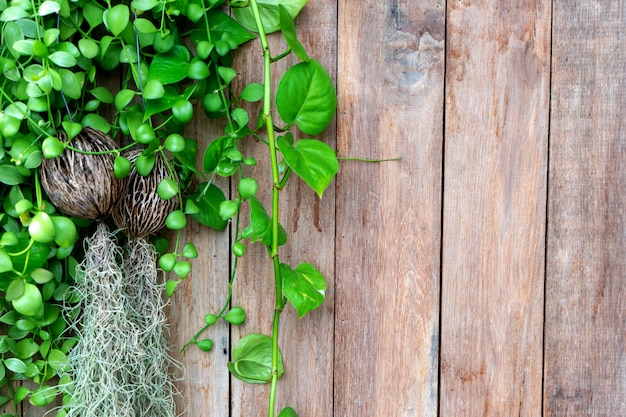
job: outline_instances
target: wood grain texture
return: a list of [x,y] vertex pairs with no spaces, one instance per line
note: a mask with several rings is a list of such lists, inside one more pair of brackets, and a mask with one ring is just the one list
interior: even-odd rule
[[[204,316],[208,313],[218,313],[226,301],[229,278],[230,264],[229,236],[227,231],[220,232],[205,227],[190,219],[181,236],[182,245],[189,241],[193,242],[198,251],[198,258],[191,260],[193,270],[182,283],[177,286],[167,310],[170,333],[169,339],[173,357],[181,362],[185,369],[185,374],[176,376],[181,378],[176,385],[182,394],[177,399],[177,411],[185,416],[192,417],[200,416],[229,417],[229,391],[227,363],[230,350],[229,328],[222,320],[210,328],[201,338],[210,338],[215,344],[210,352],[203,352],[194,346],[189,346],[183,355],[179,353],[183,345],[193,337],[196,332],[204,326]],[[193,124],[187,127],[186,134],[199,142],[199,149],[204,149],[212,139],[221,135],[224,129],[202,115],[202,108],[194,109],[199,116]],[[228,195],[228,181],[217,181],[217,185]],[[175,234],[170,232],[170,241],[175,241]],[[170,279],[178,279],[173,273]]]
[[541,412],[543,301],[549,86],[550,1],[455,1],[448,3],[444,196],[442,270],[442,315],[440,412],[442,416],[538,416]]
[[338,147],[340,156],[374,158],[402,157],[401,161],[373,164],[345,161],[342,165],[337,182],[337,193],[335,355],[335,416],[437,416],[439,267],[441,200],[442,127],[445,19],[445,1],[361,1],[356,8],[354,1],[339,1],[338,96]]
[[626,48],[624,33],[626,25],[626,4],[622,2],[600,2],[587,0],[576,2],[556,1],[554,10],[553,73],[551,129],[549,229],[546,298],[545,416],[626,416],[626,293],[624,289],[626,274],[626,143],[624,110],[626,106]]
[[[293,407],[300,417],[333,416],[332,386],[333,374],[333,324],[335,203],[333,184],[325,191],[322,200],[303,182],[293,174],[285,189],[281,192],[280,221],[288,233],[288,243],[280,249],[280,261],[293,267],[303,262],[313,263],[325,276],[327,281],[326,299],[322,307],[299,320],[292,306],[288,306],[281,316],[280,343],[286,372],[279,381],[277,400],[277,412],[288,406]],[[261,333],[270,335],[274,306],[274,279],[272,263],[264,246],[256,244],[249,246],[245,256],[240,260],[233,304],[243,306],[249,314],[244,326],[232,328],[233,345],[247,333]],[[333,80],[336,74],[336,1],[317,0],[309,3],[297,18],[298,37],[311,57],[321,62]],[[269,396],[269,385],[249,385],[231,377],[231,403],[233,416],[266,416]],[[235,64],[241,76],[236,82],[239,88],[249,82],[262,82],[262,52],[258,41],[253,41],[243,50]],[[255,156],[260,162],[251,174],[260,179],[259,197],[270,212],[271,173],[268,164],[268,147],[249,140],[243,154]],[[282,73],[298,61],[293,55],[272,65],[274,87]],[[284,51],[287,46],[278,33],[270,36],[270,48],[274,57]],[[335,148],[336,132],[334,124],[318,138]],[[281,125],[280,121],[275,114],[275,125]]]

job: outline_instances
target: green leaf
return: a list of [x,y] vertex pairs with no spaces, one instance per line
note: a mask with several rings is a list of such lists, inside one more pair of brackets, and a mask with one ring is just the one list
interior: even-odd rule
[[207,352],[211,350],[213,346],[213,341],[210,339],[203,339],[201,340],[200,340],[195,343],[197,347],[201,350],[205,352]]
[[[272,339],[268,336],[260,334],[248,334],[238,341],[232,352],[232,362],[228,362],[228,368],[232,375],[245,382],[257,384],[267,383],[271,381],[272,377]],[[279,377],[283,375],[284,369],[282,359],[282,355],[278,352],[277,372]]]
[[15,403],[18,403],[24,400],[31,392],[29,389],[24,386],[20,386],[15,392],[13,398]]
[[76,60],[70,53],[62,51],[58,51],[48,55],[48,59],[60,67],[68,68],[76,65]]
[[123,110],[130,102],[137,93],[138,92],[128,89],[121,89],[116,95],[114,101],[115,106],[117,110]]
[[60,371],[65,370],[68,364],[68,359],[65,353],[58,349],[51,349],[47,356],[47,360],[50,366],[51,366],[55,369]]
[[119,4],[109,9],[105,10],[103,16],[105,24],[111,33],[116,37],[121,34],[128,24],[130,19],[130,11],[127,5],[123,4]]
[[63,123],[62,121],[62,126],[66,133],[70,141],[79,134],[82,129],[82,125],[78,123],[65,121]]
[[162,98],[165,94],[165,90],[163,84],[159,80],[155,79],[151,79],[145,85],[142,93],[144,98],[148,100],[154,100]]
[[83,7],[83,15],[91,28],[93,28],[103,23],[103,17],[104,9],[96,2],[86,2]]
[[78,47],[81,53],[85,58],[90,59],[97,57],[100,51],[98,44],[94,40],[83,38],[78,41]]
[[233,68],[227,67],[219,66],[217,70],[218,73],[227,85],[231,83],[231,81],[235,78],[236,74],[236,72]]
[[[168,110],[172,108],[174,104],[182,99],[189,99],[188,93],[180,95],[174,86],[169,85],[164,88],[163,94],[160,98],[147,100],[145,115],[143,120],[146,121],[151,116]],[[161,83],[157,80],[152,80],[147,83],[149,84],[154,83]],[[159,93],[155,88],[154,92]]]
[[22,359],[27,359],[39,352],[39,345],[31,339],[23,339],[18,341],[16,347],[16,351],[15,353],[17,358]]
[[132,7],[137,10],[144,11],[150,10],[159,5],[159,1],[157,0],[133,0],[131,3],[131,7]]
[[31,272],[31,276],[36,283],[40,284],[44,284],[48,282],[54,278],[54,274],[50,270],[42,268],[37,268]]
[[84,72],[73,72],[64,68],[60,68],[58,72],[61,77],[62,81],[62,90],[65,95],[71,98],[76,99],[80,99],[82,92],[82,88],[84,84]]
[[50,28],[46,30],[45,31],[43,35],[43,41],[45,45],[49,47],[50,46],[56,43],[60,35],[60,30],[55,28]]
[[[242,237],[246,238],[250,238],[252,242],[260,241],[269,248],[272,243],[272,220],[261,203],[256,197],[252,196],[250,199],[250,225],[246,227],[242,233]],[[287,240],[287,235],[282,225],[279,225],[278,240],[278,245],[280,246],[285,244]]]
[[297,123],[301,131],[307,134],[314,135],[318,134],[327,128],[333,119],[337,105],[337,101],[333,83],[323,66],[315,60],[300,63],[290,68],[283,76],[278,85],[276,95],[276,106],[282,120],[289,124]]
[[162,200],[168,200],[172,198],[178,194],[179,190],[178,184],[173,179],[169,178],[165,178],[160,181],[157,187],[157,193]]
[[200,183],[197,188],[197,192],[188,198],[195,203],[200,211],[190,216],[201,224],[217,230],[224,230],[229,222],[222,219],[219,214],[219,208],[222,202],[226,200],[225,196],[221,189],[213,184],[205,183]]
[[7,287],[5,297],[6,301],[12,301],[20,297],[24,294],[25,290],[25,283],[23,279],[17,278],[18,279],[13,279]]
[[95,98],[101,102],[105,103],[110,104],[114,102],[114,97],[112,93],[108,88],[104,87],[96,87],[89,91]]
[[287,407],[283,409],[278,416],[279,417],[298,417],[297,414],[294,409],[290,407]]
[[[289,167],[313,189],[321,199],[323,193],[338,172],[339,164],[335,153],[332,148],[320,141],[315,139],[302,139],[296,142],[295,147],[290,144],[289,138],[283,137],[279,137],[277,143],[278,147]],[[291,136],[290,132],[285,136]]]
[[4,26],[2,33],[2,38],[1,42],[5,45],[10,52],[13,58],[18,58],[20,54],[13,47],[15,44],[17,42],[24,39],[24,35],[22,30],[18,24],[14,22],[7,22]]
[[15,270],[24,271],[28,273],[35,269],[43,266],[46,262],[51,250],[50,245],[36,242],[32,244],[29,251],[23,251],[29,246],[30,240],[27,238],[21,238],[18,245],[16,245],[14,251],[21,254],[17,256],[12,256],[13,265]]
[[139,18],[134,21],[134,25],[138,32],[143,33],[150,34],[154,33],[158,30],[157,29],[153,23],[149,20],[144,18]]
[[60,12],[61,8],[60,4],[54,1],[48,0],[47,0],[42,3],[41,4],[39,8],[38,13],[40,16],[45,16],[51,14],[56,14]]
[[183,45],[175,45],[169,52],[156,54],[149,67],[147,80],[155,79],[159,81],[163,84],[169,84],[176,83],[184,79],[187,75],[189,65],[190,55],[189,51]]
[[12,262],[10,257],[6,251],[4,249],[0,248],[0,273],[11,271],[13,268]]
[[[224,34],[228,34],[230,37],[238,46],[250,40],[255,39],[255,36],[244,27],[222,11],[218,10],[211,10],[206,14],[211,33],[211,37],[214,39],[220,39]],[[198,22],[197,26],[190,36],[195,43],[207,39],[206,29],[203,21],[202,20]]]
[[259,83],[251,83],[246,85],[242,91],[240,97],[242,99],[249,102],[256,102],[260,100],[264,97],[264,85]]
[[9,185],[16,185],[24,182],[25,179],[16,166],[6,164],[8,165],[0,165],[0,182]]
[[34,41],[31,39],[27,39],[23,40],[20,40],[16,42],[12,45],[13,50],[17,52],[21,55],[28,56],[30,56],[34,54]]
[[48,405],[54,401],[58,393],[57,388],[45,385],[41,385],[30,394],[29,402],[34,406],[41,407]]
[[6,368],[15,373],[22,373],[26,371],[27,367],[26,365],[21,359],[17,358],[8,358],[4,360],[4,364]]
[[180,280],[172,280],[170,279],[166,281],[166,292],[169,298],[170,297],[174,294],[175,289],[180,282],[183,282]]
[[283,36],[294,53],[300,60],[306,62],[310,60],[305,49],[297,38],[296,27],[293,19],[286,9],[283,5],[279,5],[280,25]]
[[236,121],[237,125],[241,128],[245,127],[248,124],[249,118],[248,114],[246,110],[242,108],[236,108],[232,110],[231,114],[232,118]]
[[189,242],[184,245],[181,255],[185,257],[192,259],[198,257],[198,253],[196,248],[194,244],[191,242]]
[[283,293],[294,307],[298,313],[300,319],[307,313],[315,309],[321,305],[325,299],[326,281],[324,277],[313,265],[306,263],[302,263],[293,270],[286,264],[281,264],[280,269],[283,282]]
[[212,141],[209,145],[205,151],[203,159],[203,171],[206,173],[210,173],[214,171],[217,167],[225,152],[232,147],[234,142],[233,139],[228,136],[222,136]]
[[97,114],[93,113],[89,113],[82,119],[81,123],[83,127],[91,127],[102,132],[107,133],[111,130],[111,126],[109,122],[103,117]]
[[[279,6],[282,5],[293,19],[298,15],[300,11],[306,4],[308,0],[259,0],[258,4],[262,22],[266,33],[270,33],[280,30],[280,25]],[[233,11],[236,18],[241,24],[250,30],[257,31],[255,20],[251,7],[249,6],[244,8],[234,8]]]
[[29,15],[27,11],[18,6],[10,6],[3,11],[0,15],[0,21],[6,22],[13,21],[24,18],[29,17]]

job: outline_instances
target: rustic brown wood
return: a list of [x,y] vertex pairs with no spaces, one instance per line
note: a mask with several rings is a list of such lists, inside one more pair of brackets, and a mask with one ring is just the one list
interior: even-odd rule
[[[230,348],[229,329],[222,321],[210,328],[201,338],[210,338],[215,343],[212,351],[206,353],[193,346],[188,347],[184,354],[179,353],[181,349],[204,325],[204,314],[219,312],[226,300],[229,275],[229,233],[211,230],[191,220],[181,236],[181,245],[191,240],[196,246],[199,256],[192,261],[192,271],[183,283],[179,284],[168,307],[168,319],[171,330],[169,340],[174,358],[181,362],[185,370],[177,384],[181,394],[177,399],[177,412],[186,411],[187,416],[205,416],[224,417],[229,416],[229,394],[227,362]],[[200,149],[204,149],[212,139],[222,134],[224,128],[201,116],[187,130],[186,134],[198,140]],[[219,186],[228,193],[228,182],[218,182]],[[176,237],[171,232],[172,242]],[[195,109],[201,115],[202,109]]]
[[538,416],[541,411],[544,249],[549,91],[550,1],[497,1],[461,2],[448,2],[447,40],[446,107],[442,272],[442,315],[440,416]]
[[626,270],[626,213],[624,199],[626,192],[626,121],[623,114],[626,104],[626,48],[623,35],[626,24],[626,4],[622,2],[599,2],[586,0],[574,3],[555,1],[554,15],[552,112],[551,116],[548,248],[546,307],[544,416],[626,416],[626,293],[624,289]]
[[437,416],[439,265],[440,244],[443,81],[444,73],[445,1],[368,1],[359,2],[339,1],[338,91],[340,102],[338,112],[338,147],[340,156],[374,158],[403,157],[400,161],[377,164],[349,161],[343,162],[337,182],[336,282],[335,409],[335,416]]
[[[335,231],[334,218],[335,203],[333,186],[329,187],[320,200],[312,190],[294,175],[281,193],[280,221],[287,230],[289,241],[281,250],[281,261],[294,267],[301,262],[311,262],[326,276],[328,286],[324,306],[299,320],[292,307],[287,307],[281,317],[280,342],[286,372],[279,382],[276,411],[288,406],[293,407],[300,417],[332,416],[333,412],[332,390],[333,370],[333,353],[334,235]],[[249,313],[245,326],[233,328],[233,345],[247,333],[261,333],[270,335],[274,306],[274,281],[272,265],[265,248],[260,243],[249,246],[239,265],[234,304],[243,306]],[[336,71],[336,1],[318,0],[308,4],[297,19],[298,35],[310,56],[321,62],[334,80]],[[231,404],[233,416],[258,416],[267,414],[269,385],[249,385],[232,378]],[[235,64],[242,77],[237,84],[240,88],[247,82],[262,82],[262,51],[257,41],[252,41],[240,56],[246,56]],[[264,162],[254,169],[253,176],[263,179],[258,196],[269,211],[270,205],[271,177],[268,164]],[[244,154],[254,155],[261,161],[268,161],[268,147],[259,143],[247,143]],[[273,65],[274,84],[287,68],[298,61],[293,55]],[[270,35],[270,47],[273,55],[277,55],[287,48],[283,40],[277,35]],[[335,127],[331,127],[319,137],[334,148],[336,134]],[[279,118],[274,123],[280,125]]]
[[[337,124],[322,136],[343,157],[403,159],[379,164],[343,160],[335,188],[328,189],[321,200],[295,176],[283,192],[280,218],[291,238],[280,254],[283,263],[313,262],[328,278],[325,305],[300,321],[290,306],[281,317],[281,340],[286,372],[279,384],[277,409],[293,405],[300,417],[439,416],[626,416],[626,233],[626,143],[623,110],[626,106],[626,3],[617,1],[479,0],[379,0],[347,1],[316,0],[309,3],[297,21],[300,39],[312,57],[321,61],[337,82],[339,101]],[[216,343],[210,354],[191,346],[182,357],[177,351],[202,326],[205,313],[218,311],[225,301],[230,267],[229,232],[214,232],[191,221],[180,241],[192,240],[200,251],[189,277],[179,286],[168,309],[173,355],[184,362],[186,373],[178,384],[182,393],[179,410],[189,417],[264,416],[267,412],[268,385],[247,385],[229,376],[226,366],[232,345],[247,332],[270,333],[273,310],[273,272],[264,247],[252,244],[240,264],[233,305],[245,306],[249,318],[244,326],[231,328],[220,322],[204,335]],[[258,42],[251,42],[237,58],[235,88],[261,79],[262,57]],[[201,149],[223,130],[201,116],[186,133],[199,139]],[[17,409],[20,417],[41,417],[46,411],[25,401]],[[243,152],[265,160],[268,151],[264,144],[248,141]],[[264,179],[261,188],[269,190],[269,172],[264,163],[248,173]],[[270,36],[273,55],[286,48],[279,35]],[[292,57],[273,65],[276,76],[297,61]],[[268,206],[268,193],[259,198]],[[10,403],[0,413],[13,411]]]

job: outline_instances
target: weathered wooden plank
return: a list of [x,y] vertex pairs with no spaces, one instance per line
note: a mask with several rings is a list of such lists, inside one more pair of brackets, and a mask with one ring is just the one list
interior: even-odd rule
[[[292,307],[287,307],[281,317],[280,342],[286,372],[279,382],[276,410],[289,406],[295,409],[300,417],[332,416],[333,412],[332,390],[333,384],[333,325],[335,203],[333,186],[329,187],[320,200],[310,188],[293,175],[287,186],[281,193],[280,221],[287,230],[289,241],[281,250],[281,261],[294,267],[301,262],[313,263],[326,277],[328,285],[324,306],[299,320]],[[232,329],[233,345],[247,333],[261,333],[270,335],[274,305],[274,281],[272,265],[265,248],[260,244],[249,245],[245,256],[241,258],[235,292],[234,304],[243,306],[249,314],[246,325]],[[316,0],[309,3],[297,18],[298,36],[312,58],[319,60],[334,80],[336,72],[336,1]],[[233,416],[257,416],[267,414],[269,385],[250,385],[231,378],[231,404]],[[237,59],[235,64],[241,77],[236,80],[239,88],[249,82],[262,82],[262,52],[257,41],[253,41]],[[271,177],[268,162],[268,149],[264,144],[251,142],[246,145],[244,152],[245,156],[255,156],[261,162],[251,174],[261,179],[258,196],[269,211],[270,205]],[[298,61],[291,56],[273,65],[274,83],[290,65]],[[277,55],[287,49],[279,34],[270,35],[270,47],[273,55]],[[319,137],[332,147],[335,143],[336,129],[332,127]]]
[[441,203],[445,13],[445,1],[360,1],[339,1],[338,91],[340,100],[338,114],[338,147],[340,156],[373,158],[402,157],[401,161],[387,162],[382,165],[344,161],[337,183],[337,204],[335,390],[335,416],[437,416],[439,267]]
[[544,416],[611,416],[626,415],[626,293],[624,289],[626,274],[626,206],[624,200],[626,193],[626,120],[623,113],[626,105],[626,47],[624,36],[626,25],[626,2],[600,2],[587,0],[574,3],[563,1],[554,1],[553,78],[550,152],[548,249],[546,303]]
[[446,108],[442,272],[442,315],[440,412],[442,416],[538,416],[541,410],[542,351],[545,220],[549,89],[550,27],[550,1],[458,1],[448,3],[447,39]]
[[[229,233],[214,231],[191,220],[181,236],[181,243],[192,241],[195,245],[200,256],[192,261],[192,270],[183,283],[179,284],[167,309],[167,313],[170,330],[169,342],[172,348],[172,356],[183,364],[185,371],[183,375],[176,374],[180,379],[177,383],[177,387],[181,394],[177,399],[177,412],[186,411],[186,416],[204,416],[225,417],[229,416],[229,391],[227,363],[230,348],[229,329],[222,321],[210,328],[202,337],[213,339],[214,348],[206,354],[194,346],[189,346],[182,356],[180,350],[204,324],[204,315],[208,313],[217,313],[225,303],[227,295],[229,275]],[[198,140],[200,149],[204,149],[212,139],[223,134],[223,127],[214,125],[211,121],[200,115],[187,129],[186,134]],[[228,193],[228,183],[217,184]],[[174,234],[170,233],[173,242]],[[172,279],[178,278],[172,275]]]

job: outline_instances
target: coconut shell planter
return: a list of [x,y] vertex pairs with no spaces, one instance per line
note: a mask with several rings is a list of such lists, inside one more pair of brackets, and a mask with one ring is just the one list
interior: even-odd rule
[[[95,233],[85,240],[85,258],[77,268],[77,278],[74,290],[79,303],[66,308],[70,328],[78,337],[78,342],[68,355],[68,371],[71,381],[61,388],[71,398],[65,406],[66,416],[135,416],[172,417],[176,415],[174,400],[176,390],[173,384],[172,372],[181,367],[169,356],[166,338],[167,330],[163,296],[165,287],[159,282],[154,246],[145,238],[163,228],[167,215],[181,204],[178,195],[164,201],[157,193],[158,184],[171,175],[164,155],[156,154],[153,168],[147,176],[142,176],[133,168],[125,179],[116,179],[113,168],[117,146],[113,140],[100,131],[85,127],[71,142],[63,132],[58,137],[67,147],[60,156],[45,161],[40,168],[42,186],[55,206],[68,215],[98,221]],[[125,248],[119,247],[116,232],[111,234],[105,220],[109,215],[128,237]],[[134,150],[124,154],[132,164],[142,151]]]
[[[116,143],[105,134],[95,129],[86,127],[68,144],[73,148],[86,153],[79,153],[67,147],[59,157],[48,159],[43,159],[40,170],[41,178],[41,183],[51,202],[60,210],[70,216],[93,220],[100,220],[109,215],[118,204],[120,200],[126,193],[127,179],[117,179],[114,174],[113,167],[115,157],[114,153],[96,154],[92,153],[111,152],[117,148]],[[61,131],[58,138],[64,143],[68,143],[67,133]]]

